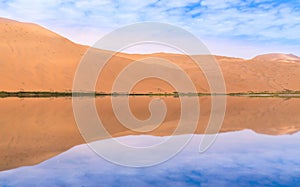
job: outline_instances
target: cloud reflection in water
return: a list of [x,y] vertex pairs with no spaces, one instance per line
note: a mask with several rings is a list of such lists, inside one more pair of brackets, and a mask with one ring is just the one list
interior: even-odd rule
[[[300,184],[300,134],[276,136],[259,135],[249,130],[227,133],[220,134],[215,144],[206,152],[202,154],[198,153],[198,148],[202,135],[196,135],[186,148],[175,157],[168,161],[157,166],[146,168],[130,168],[118,166],[110,163],[99,157],[86,145],[80,145],[73,148],[68,151],[37,165],[33,166],[23,167],[11,170],[0,172],[0,186],[120,186],[200,186],[296,186]],[[155,143],[168,137],[134,136],[126,136],[118,139],[123,142],[130,142],[136,146],[147,145],[152,141]]]

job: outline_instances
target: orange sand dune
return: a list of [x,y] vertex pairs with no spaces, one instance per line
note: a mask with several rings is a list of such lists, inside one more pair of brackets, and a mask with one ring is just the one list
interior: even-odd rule
[[274,53],[270,53],[272,54],[259,55],[254,58],[253,59],[253,60],[264,61],[276,61],[280,60],[293,61],[299,61],[300,59],[300,58],[292,54],[286,54]]
[[[1,77],[0,82],[0,91],[18,91],[22,90],[31,91],[70,91],[72,88],[73,78],[77,67],[86,51],[90,48],[89,47],[76,44],[46,29],[35,24],[23,23],[6,19],[0,19],[0,67],[1,65],[0,73]],[[293,55],[279,54],[271,54],[267,55],[261,55],[250,60],[246,60],[238,58],[215,56],[222,70],[225,80],[227,92],[271,91],[294,90],[300,90],[300,63],[299,58]],[[177,54],[160,53],[154,54],[129,54],[119,53],[110,60],[107,66],[101,74],[96,89],[97,91],[110,92],[113,83],[120,71],[134,61],[150,57],[163,58],[168,60],[178,65],[186,71],[196,86],[198,92],[210,92],[206,79],[203,73],[199,70],[188,56]],[[148,79],[141,82],[134,88],[133,92],[171,92],[175,91],[172,87],[163,81],[155,79]],[[140,70],[164,71],[167,74],[177,75],[179,71],[157,63],[154,58],[152,64],[140,62]],[[103,56],[108,55],[112,52],[94,49],[91,53],[98,54],[95,56]],[[196,58],[205,61],[206,56],[193,56]],[[128,80],[124,79],[124,83]]]

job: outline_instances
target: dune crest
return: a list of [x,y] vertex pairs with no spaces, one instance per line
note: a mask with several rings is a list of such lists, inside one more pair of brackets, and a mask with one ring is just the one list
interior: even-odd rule
[[300,57],[297,56],[293,54],[274,53],[270,53],[270,54],[259,55],[253,58],[252,60],[271,61],[300,61]]

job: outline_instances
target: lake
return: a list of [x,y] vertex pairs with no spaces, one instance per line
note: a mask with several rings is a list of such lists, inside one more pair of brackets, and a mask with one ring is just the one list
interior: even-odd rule
[[[143,186],[298,186],[300,182],[300,121],[300,98],[287,97],[227,97],[227,106],[224,120],[216,139],[207,151],[199,153],[199,147],[202,139],[206,136],[213,136],[216,132],[207,132],[206,128],[211,112],[211,97],[206,96],[198,98],[200,105],[199,121],[192,134],[184,128],[176,131],[180,118],[181,113],[180,98],[168,97],[142,97],[129,97],[131,111],[138,119],[145,120],[151,115],[148,105],[153,98],[165,102],[168,111],[159,127],[152,124],[141,127],[142,130],[151,127],[151,131],[141,133],[124,127],[114,114],[112,106],[111,97],[99,97],[95,99],[96,109],[104,127],[110,135],[99,134],[91,139],[82,137],[80,133],[90,133],[81,128],[77,127],[72,108],[72,99],[67,97],[55,98],[0,98],[0,129],[1,134],[0,151],[0,186]],[[127,145],[135,147],[148,147],[164,142],[173,137],[183,138],[191,137],[186,146],[179,150],[177,154],[154,166],[134,168],[112,163],[106,158],[100,156],[91,148],[91,144],[104,145],[112,139]],[[150,152],[150,157],[156,157],[160,152]],[[187,118],[184,125],[189,126],[190,122]],[[126,153],[117,156],[121,158],[126,157]],[[82,115],[89,116],[88,109]],[[125,99],[120,97],[115,99],[121,101]],[[216,115],[221,115],[217,110]]]

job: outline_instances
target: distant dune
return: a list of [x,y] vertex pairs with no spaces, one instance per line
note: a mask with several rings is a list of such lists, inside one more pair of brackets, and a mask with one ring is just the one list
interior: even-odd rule
[[276,53],[273,53],[269,54],[259,55],[252,59],[252,60],[265,61],[289,61],[293,62],[294,61],[298,61],[299,63],[300,59],[300,58],[292,54],[286,54]]
[[[0,19],[0,49],[1,53],[0,58],[0,91],[68,91],[72,90],[73,78],[78,64],[89,47],[76,44],[61,36],[35,24],[23,23],[6,19]],[[300,90],[300,58],[291,54],[268,54],[261,55],[249,60],[228,57],[216,56],[215,57],[221,68],[225,79],[227,92],[252,92],[268,91],[270,92],[288,90]],[[155,57],[168,59],[183,68],[191,78],[196,86],[198,92],[210,92],[205,76],[193,63],[190,58],[184,55],[163,53],[140,55],[142,54],[128,54],[120,53],[112,58],[107,66],[100,76],[96,89],[97,91],[110,92],[112,84],[116,77],[123,68],[134,61],[149,57]],[[175,90],[171,86],[160,80],[154,79],[147,79],[137,84],[133,92],[172,92]],[[176,75],[179,71],[160,64],[157,60],[152,63],[141,62],[140,65],[141,70],[157,71],[157,70]],[[109,51],[99,50],[94,49],[93,53],[97,54],[106,55],[110,53]],[[205,60],[206,56],[195,56],[193,57]]]

